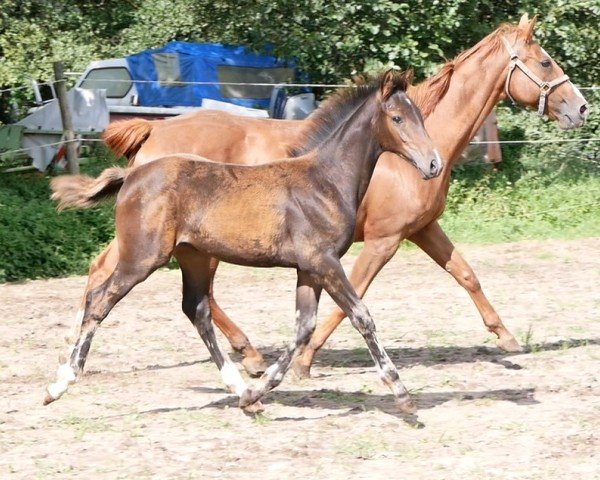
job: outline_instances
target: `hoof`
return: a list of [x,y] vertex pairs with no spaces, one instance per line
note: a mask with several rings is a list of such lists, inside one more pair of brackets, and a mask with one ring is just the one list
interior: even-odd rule
[[46,390],[43,402],[44,407],[45,406],[55,401],[56,399],[47,391]]
[[310,378],[310,365],[304,365],[299,362],[300,356],[291,364],[291,369],[296,378],[301,379],[306,379]]
[[242,365],[246,372],[252,377],[259,377],[267,370],[267,366],[262,356],[259,355],[254,357],[244,357],[241,362]]
[[251,388],[247,388],[240,397],[239,402],[239,407],[245,410],[248,407],[258,402],[259,402],[260,397],[259,393]]
[[254,403],[246,406],[242,408],[245,414],[249,414],[253,415],[257,414],[262,413],[265,409],[263,405],[259,400]]
[[521,352],[524,350],[513,336],[503,339],[498,339],[496,343],[497,346],[504,351],[514,353]]
[[404,413],[409,414],[415,414],[417,411],[417,407],[415,403],[411,397],[407,395],[396,400],[396,405],[399,410]]

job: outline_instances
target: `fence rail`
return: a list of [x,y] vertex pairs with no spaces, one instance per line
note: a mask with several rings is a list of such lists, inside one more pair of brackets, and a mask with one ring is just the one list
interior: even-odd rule
[[[304,83],[282,83],[254,82],[225,82],[203,81],[172,81],[172,85],[202,85],[235,86],[274,86],[295,87],[318,88],[338,88],[351,87],[354,85],[348,84]],[[110,83],[133,83],[146,84],[161,83],[157,80],[113,79],[90,79],[90,81],[100,81]],[[31,85],[23,85],[0,89],[0,94],[13,91],[31,88]],[[575,86],[582,91],[596,91],[600,90],[600,86],[596,85],[588,86]],[[38,86],[51,85],[66,81],[66,79],[52,80],[38,84]],[[81,76],[83,72],[64,72],[65,77]]]
[[[319,88],[334,88],[351,87],[354,85],[346,84],[300,83],[271,83],[231,82],[173,82],[178,85],[212,85],[235,86],[273,86],[296,87]],[[471,141],[469,145],[490,145],[497,144],[501,145],[522,144],[543,144],[576,143],[599,142],[600,138],[572,138],[541,140],[509,140],[487,141]],[[98,138],[78,138],[71,140],[66,140],[39,145],[33,147],[23,148],[5,151],[0,151],[0,158],[29,151],[35,149],[81,142],[103,142],[103,140]],[[158,80],[144,80],[102,79],[102,82],[139,83],[158,83]],[[21,85],[4,89],[0,89],[0,94],[31,88],[31,85]],[[580,91],[600,91],[600,86],[594,85],[578,87]],[[67,81],[66,77],[58,80],[52,80],[37,84],[38,86],[53,85],[58,83]],[[65,77],[81,76],[83,72],[64,72]]]

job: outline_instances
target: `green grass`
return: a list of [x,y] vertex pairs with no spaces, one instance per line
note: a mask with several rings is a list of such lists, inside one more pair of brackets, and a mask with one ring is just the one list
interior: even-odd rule
[[467,189],[457,181],[453,181],[449,194],[450,201],[447,210],[441,218],[440,224],[454,243],[490,243],[511,242],[529,239],[567,239],[600,236],[600,208],[598,202],[600,195],[600,176],[587,176],[575,181],[560,181],[546,185],[538,181],[525,179],[515,184],[508,184],[502,188],[479,185]]

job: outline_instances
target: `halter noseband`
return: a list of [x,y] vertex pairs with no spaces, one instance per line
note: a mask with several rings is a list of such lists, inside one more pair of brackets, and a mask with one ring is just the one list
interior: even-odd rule
[[511,47],[506,37],[502,37],[502,40],[507,49],[510,56],[510,62],[508,66],[508,72],[505,83],[505,93],[514,105],[515,101],[509,92],[509,85],[512,73],[517,67],[540,88],[540,95],[537,113],[539,116],[543,116],[547,97],[553,88],[565,82],[569,81],[569,77],[565,74],[550,82],[544,82],[521,61]]

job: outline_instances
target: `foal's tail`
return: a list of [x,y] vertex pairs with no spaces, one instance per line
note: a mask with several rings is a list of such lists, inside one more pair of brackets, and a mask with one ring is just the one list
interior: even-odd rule
[[94,178],[83,175],[66,175],[53,178],[50,183],[51,190],[53,191],[51,198],[58,202],[57,208],[59,211],[69,208],[89,208],[97,204],[101,201],[116,194],[123,184],[131,170],[117,167],[104,170],[98,178]]
[[125,156],[128,161],[128,166],[130,166],[135,156],[143,144],[149,136],[153,127],[152,122],[141,118],[135,118],[131,119],[110,123],[104,132],[103,139],[106,144],[113,152],[119,156]]

